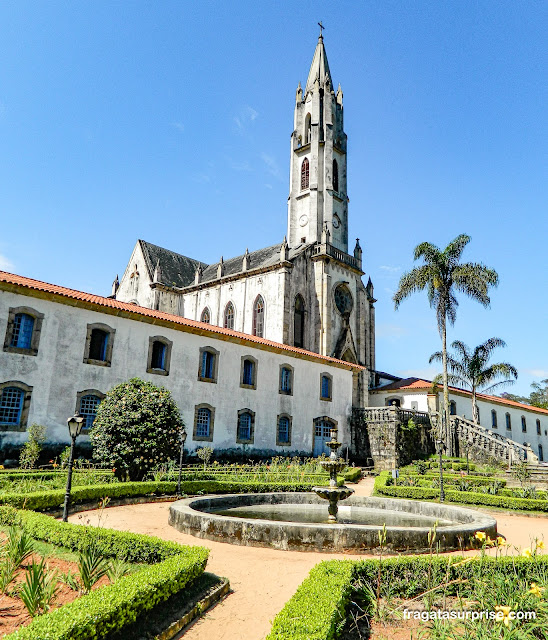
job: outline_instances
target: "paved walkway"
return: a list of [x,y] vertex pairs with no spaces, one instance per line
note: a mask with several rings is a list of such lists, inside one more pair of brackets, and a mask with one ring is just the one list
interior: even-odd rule
[[[169,503],[152,503],[109,508],[102,512],[100,526],[152,535],[184,544],[205,546],[211,550],[207,567],[208,571],[230,579],[232,591],[225,599],[209,611],[184,634],[184,640],[263,640],[269,631],[272,620],[306,577],[312,567],[322,560],[333,558],[356,558],[369,556],[283,551],[266,548],[246,547],[198,539],[175,530],[167,524]],[[535,518],[511,514],[501,514],[490,512],[497,519],[500,534],[505,535],[510,544],[521,548],[530,546],[530,535],[548,540],[548,517]],[[100,511],[90,511],[71,516],[70,521],[81,524],[97,524]],[[370,495],[375,479],[367,477],[353,487],[358,495]]]

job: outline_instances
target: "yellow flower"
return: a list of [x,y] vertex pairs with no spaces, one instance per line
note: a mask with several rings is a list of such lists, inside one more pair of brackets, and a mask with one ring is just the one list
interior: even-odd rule
[[495,541],[488,536],[487,535],[486,541],[486,545],[489,546],[495,546]]
[[509,615],[511,611],[511,607],[505,606],[495,606],[495,610],[497,613],[496,617],[496,621],[504,623],[508,628],[509,624]]
[[522,552],[522,556],[525,557],[531,558],[533,554],[530,548],[524,548]]
[[506,543],[505,539],[501,536],[498,536],[496,540],[496,542],[498,546],[502,546],[506,544]]
[[537,549],[541,549],[544,550],[545,548],[545,546],[544,541],[540,540],[541,541],[537,541],[536,544]]
[[546,588],[540,587],[535,583],[532,583],[529,592],[530,593],[537,596],[537,597],[542,598],[542,593],[545,589]]
[[486,537],[486,534],[483,532],[479,531],[475,533],[475,538],[480,541],[484,541]]

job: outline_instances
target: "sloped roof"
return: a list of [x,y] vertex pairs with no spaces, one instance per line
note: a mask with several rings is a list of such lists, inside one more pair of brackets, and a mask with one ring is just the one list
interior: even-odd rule
[[[0,289],[18,292],[19,289],[26,289],[35,293],[27,294],[48,299],[58,298],[54,301],[75,306],[79,306],[101,312],[148,322],[152,320],[162,321],[171,328],[224,339],[231,339],[240,344],[247,344],[264,348],[271,351],[280,352],[289,352],[304,359],[329,363],[344,369],[364,370],[366,367],[325,356],[292,346],[276,342],[259,337],[192,320],[175,315],[139,306],[133,303],[122,302],[114,299],[83,292],[5,272],[0,271]],[[41,291],[49,295],[40,295]],[[74,303],[78,300],[80,304]]]
[[326,77],[329,76],[331,80],[331,84],[333,84],[323,41],[323,36],[320,35],[318,41],[314,54],[307,81],[305,91],[305,93],[312,89],[312,88],[317,76],[322,87]]
[[[249,269],[253,269],[271,266],[280,262],[280,251],[282,243],[249,253]],[[241,255],[224,261],[223,260],[224,268],[223,276],[233,275],[242,272],[242,265],[245,253]],[[219,263],[214,263],[206,267],[202,276],[202,282],[207,282],[217,279],[217,270]]]
[[203,269],[208,265],[199,261],[163,248],[140,239],[138,242],[142,250],[151,278],[158,262],[160,266],[160,282],[169,286],[184,287],[193,283],[197,267],[201,265]]
[[[414,377],[408,377],[371,390],[372,393],[379,392],[401,390],[417,390],[430,389],[432,385],[432,381],[427,380]],[[477,393],[476,395],[479,400],[483,400],[538,413],[548,414],[548,409],[545,409],[507,399],[497,396],[488,395],[488,394]],[[471,391],[449,386],[449,391],[464,395],[471,396]]]

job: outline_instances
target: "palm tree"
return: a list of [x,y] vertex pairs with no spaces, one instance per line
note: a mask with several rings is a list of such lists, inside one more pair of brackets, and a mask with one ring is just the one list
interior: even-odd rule
[[[413,293],[426,289],[430,306],[435,309],[442,345],[444,412],[446,429],[448,430],[449,420],[448,373],[447,364],[447,321],[451,325],[455,323],[458,304],[455,293],[460,292],[477,301],[485,307],[489,307],[490,301],[488,294],[489,287],[498,285],[498,274],[481,263],[461,263],[460,260],[464,249],[471,239],[468,235],[461,234],[449,243],[445,249],[441,250],[433,244],[426,242],[419,244],[414,251],[414,260],[424,259],[423,264],[402,275],[398,288],[392,299],[397,310],[402,301]],[[447,439],[451,456],[455,452],[456,440],[452,437]]]
[[[470,390],[472,395],[472,413],[474,422],[479,423],[479,413],[477,405],[477,392],[490,392],[504,385],[511,384],[517,379],[518,373],[514,366],[508,363],[489,364],[489,360],[494,349],[507,346],[505,342],[499,338],[494,337],[477,346],[472,352],[469,347],[459,340],[452,342],[451,346],[456,352],[456,356],[447,355],[447,364],[449,369],[448,380],[451,384],[461,385]],[[429,362],[441,362],[443,358],[443,353],[439,351],[431,355]],[[503,377],[501,381],[495,382],[496,379]]]

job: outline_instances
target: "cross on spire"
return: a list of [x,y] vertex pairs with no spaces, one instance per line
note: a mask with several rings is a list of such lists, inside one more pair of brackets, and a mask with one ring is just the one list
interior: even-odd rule
[[322,32],[325,28],[322,23],[322,21],[321,21],[317,23],[320,28],[320,38],[324,36],[323,35]]

